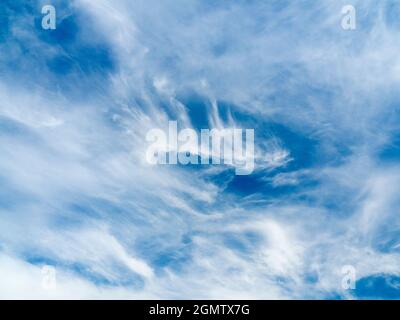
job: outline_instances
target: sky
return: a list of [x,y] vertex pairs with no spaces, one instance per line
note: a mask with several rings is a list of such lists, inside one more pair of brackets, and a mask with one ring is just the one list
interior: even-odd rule
[[[400,2],[393,0],[297,0],[216,0],[70,0],[2,0],[0,11],[0,299],[400,299],[400,97],[398,89],[400,84]],[[255,129],[255,169],[250,175],[237,175],[231,166],[150,165],[146,160],[146,133],[153,128],[165,128],[169,121],[178,121],[180,128],[206,129],[235,127]],[[52,4],[56,10],[56,30],[42,28],[42,6]],[[356,10],[356,29],[342,29],[342,7],[351,4]],[[43,285],[49,266],[54,269],[55,287]],[[345,287],[346,270],[350,270],[355,284]]]

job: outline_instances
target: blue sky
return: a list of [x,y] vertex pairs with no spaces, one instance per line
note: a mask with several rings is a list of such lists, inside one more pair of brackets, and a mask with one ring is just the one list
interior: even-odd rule
[[[41,1],[3,0],[0,12],[0,298],[157,298],[364,299],[400,299],[400,183],[399,71],[400,25],[398,1],[319,1],[303,0],[299,1],[101,0]],[[151,166],[145,162],[146,134],[152,128],[165,127],[171,119],[184,127],[198,129],[235,126],[255,129],[256,166],[251,176],[237,176],[229,166]],[[41,6],[52,3],[57,11],[57,30],[43,30]],[[350,4],[356,8],[357,28],[349,31],[341,29],[342,6]],[[43,265],[53,265],[57,271],[57,290],[46,290],[41,287]],[[356,288],[348,291],[342,287],[342,267],[349,265],[356,270]]]

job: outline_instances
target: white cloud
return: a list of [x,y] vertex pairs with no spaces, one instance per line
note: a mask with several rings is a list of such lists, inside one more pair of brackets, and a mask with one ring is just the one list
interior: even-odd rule
[[[111,76],[109,92],[102,92],[101,98],[78,101],[42,87],[2,81],[0,88],[0,118],[12,129],[0,138],[0,197],[0,245],[0,298],[281,298],[324,297],[328,294],[341,291],[341,266],[350,264],[356,267],[358,278],[381,272],[398,273],[399,257],[394,249],[384,252],[376,247],[386,224],[398,229],[398,168],[384,166],[373,156],[398,128],[394,117],[398,84],[398,36],[379,16],[368,26],[359,21],[357,35],[343,34],[340,25],[340,2],[326,1],[309,6],[307,11],[294,2],[277,15],[272,2],[236,3],[211,9],[199,1],[170,1],[160,2],[113,0],[78,0],[73,5],[94,17],[96,31],[106,37],[120,66]],[[301,186],[302,180],[313,179],[321,184],[311,190],[301,190],[312,200],[301,202],[290,197],[269,202],[264,199],[243,198],[225,192],[226,183],[218,185],[207,179],[218,170],[186,171],[176,167],[153,167],[145,163],[145,134],[149,129],[165,126],[171,114],[188,128],[193,125],[186,107],[178,95],[186,90],[202,94],[210,105],[208,120],[216,127],[241,125],[230,113],[226,122],[221,118],[219,101],[224,100],[256,122],[279,122],[318,141],[318,147],[338,162],[325,161],[320,166],[269,176],[262,181],[276,186]],[[289,147],[272,136],[270,141],[258,141],[257,165],[268,173],[297,160]],[[91,271],[111,281],[121,278],[116,264],[126,267],[144,281],[141,288],[103,286],[92,282],[66,266],[81,263]],[[34,254],[60,261],[57,292],[47,292],[39,288],[40,266],[24,261],[29,250]],[[19,24],[13,32],[38,48],[42,44]],[[181,254],[184,259],[160,267],[153,260],[164,254],[172,260]],[[356,7],[362,12],[370,6],[381,11],[383,7],[370,1],[357,1]],[[243,247],[226,244],[227,233],[232,233]],[[307,273],[316,273],[317,283],[308,284]],[[350,151],[346,155],[336,148],[337,144]],[[339,207],[329,207],[326,200],[333,200]],[[247,233],[255,233],[261,239],[248,237]],[[92,37],[83,30],[81,37]],[[8,59],[2,53],[0,62]]]

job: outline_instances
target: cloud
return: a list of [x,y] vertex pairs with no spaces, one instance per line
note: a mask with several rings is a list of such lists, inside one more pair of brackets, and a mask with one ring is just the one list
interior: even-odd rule
[[[394,145],[399,134],[398,117],[398,27],[388,13],[394,8],[372,1],[355,1],[358,20],[356,31],[343,31],[340,26],[342,3],[335,1],[314,2],[236,1],[229,4],[212,4],[208,1],[171,1],[76,0],[67,5],[55,4],[60,18],[57,30],[49,32],[40,29],[40,1],[32,5],[8,2],[3,6],[9,21],[0,36],[0,65],[2,72],[0,87],[0,291],[1,298],[308,298],[352,297],[341,287],[342,265],[354,265],[359,280],[378,274],[398,275],[399,256],[398,179],[400,175]],[[150,129],[168,126],[168,120],[177,120],[181,126],[194,129],[232,127],[254,128],[256,135],[256,170],[250,177],[236,177],[228,167],[189,168],[180,166],[150,166],[145,162],[146,134]],[[41,287],[41,267],[46,264],[55,265],[57,272],[57,290],[48,292]],[[380,155],[389,150],[395,152],[391,163]]]

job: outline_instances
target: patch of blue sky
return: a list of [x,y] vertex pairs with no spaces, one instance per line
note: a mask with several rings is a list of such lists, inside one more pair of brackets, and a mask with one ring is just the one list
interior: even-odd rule
[[[18,76],[20,85],[24,78],[26,83],[40,85],[52,90],[60,90],[70,98],[89,93],[98,94],[107,87],[108,77],[117,67],[111,48],[105,40],[92,30],[89,17],[65,2],[60,2],[58,8],[58,22],[56,30],[44,30],[41,25],[43,15],[40,14],[41,7],[38,0],[30,3],[17,6],[7,1],[5,8],[8,18],[8,28],[2,30],[2,37],[5,44],[2,54],[8,56],[7,60],[0,59],[1,65],[9,70],[8,77],[14,78]],[[10,34],[11,28],[21,28],[24,32]]]
[[275,202],[284,200],[289,201],[301,202],[305,200],[305,202],[310,203],[310,199],[306,198],[307,191],[314,187],[318,186],[318,182],[311,180],[306,180],[294,185],[287,185],[275,186],[269,181],[265,179],[265,175],[261,174],[251,174],[253,175],[241,176],[235,175],[224,191],[232,193],[240,197],[254,196],[266,200]]
[[253,252],[257,249],[262,245],[264,239],[259,233],[252,231],[249,231],[240,233],[234,232],[225,232],[221,234],[222,240],[225,246],[230,249],[243,254],[249,254]]
[[206,129],[210,127],[209,118],[210,106],[210,102],[206,100],[206,98],[194,93],[190,93],[185,96],[179,97],[179,101],[182,101],[186,108],[190,119],[194,129],[195,129],[199,132],[202,129]]
[[194,245],[191,239],[199,233],[195,231],[187,232],[177,229],[175,235],[172,235],[167,232],[158,232],[158,239],[154,239],[151,235],[144,237],[136,242],[133,247],[139,255],[145,257],[148,262],[152,265],[156,273],[161,274],[168,270],[172,270],[176,272],[182,271],[185,267],[192,260]]
[[[187,264],[191,262],[192,256],[191,251],[191,246],[186,244],[181,246],[166,248],[161,249],[163,250],[153,250],[155,253],[155,255],[150,257],[150,261],[151,265],[155,268],[156,272],[162,273],[166,270],[172,270],[175,272],[179,272],[183,270]],[[148,256],[148,254],[145,255]]]
[[[239,194],[241,196],[246,196],[254,194],[258,194],[267,197],[275,198],[281,196],[288,196],[291,192],[293,193],[302,189],[303,191],[308,188],[316,185],[316,181],[304,181],[299,185],[284,185],[274,186],[271,179],[278,174],[283,173],[295,172],[299,170],[310,168],[315,166],[315,160],[318,159],[317,150],[317,142],[301,134],[295,133],[287,127],[274,123],[268,123],[262,125],[258,124],[255,128],[256,135],[255,139],[256,143],[270,139],[278,139],[282,145],[290,154],[291,161],[284,165],[274,168],[265,170],[257,171],[250,175],[244,176],[238,176],[231,172],[231,176],[225,191]],[[212,179],[216,184],[224,184],[226,180],[219,174]],[[260,160],[261,169],[263,165],[262,160]]]
[[373,247],[381,252],[386,253],[393,253],[400,254],[400,225],[396,225],[394,221],[394,225],[387,225],[379,229],[378,235],[374,237],[373,242]]
[[24,260],[29,263],[34,265],[38,265],[42,266],[49,265],[56,267],[61,263],[58,259],[54,259],[47,256],[41,255],[33,249],[28,252],[24,253]]
[[354,295],[359,299],[377,299],[396,300],[400,299],[400,277],[395,275],[385,274],[377,274],[360,279],[356,283],[356,288],[354,291]]
[[380,161],[388,163],[397,164],[400,159],[400,133],[396,134],[390,138],[388,142],[379,150],[378,155],[378,161]]

